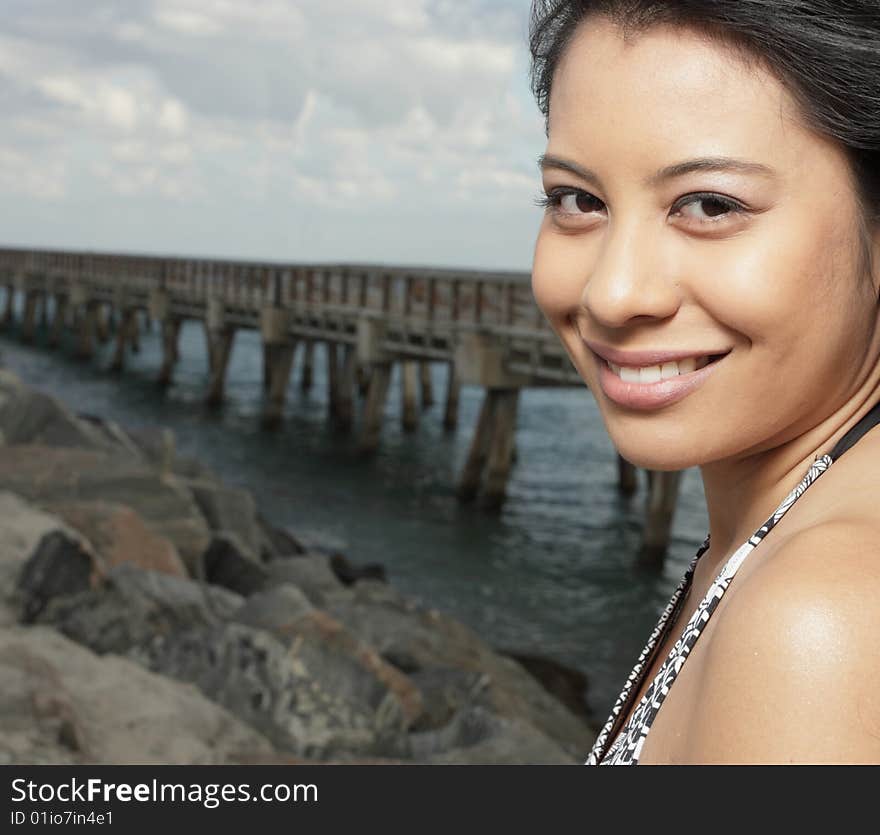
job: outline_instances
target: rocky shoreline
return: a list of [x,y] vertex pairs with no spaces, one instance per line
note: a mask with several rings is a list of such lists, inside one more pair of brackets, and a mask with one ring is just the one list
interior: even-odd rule
[[549,660],[496,651],[465,625],[396,591],[378,565],[359,566],[342,554],[304,543],[263,518],[251,494],[225,484],[198,462],[178,454],[168,429],[130,430],[93,416],[76,413],[0,368],[0,681],[0,764],[193,764],[337,762],[386,763],[582,763],[596,734],[584,707],[584,677]]

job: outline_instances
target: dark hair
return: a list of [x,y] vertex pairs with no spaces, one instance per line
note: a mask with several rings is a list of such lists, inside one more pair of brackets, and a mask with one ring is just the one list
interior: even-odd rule
[[780,80],[799,105],[808,126],[841,144],[848,155],[862,213],[862,241],[867,247],[865,268],[870,271],[870,232],[880,221],[880,0],[635,0],[533,0],[530,25],[531,87],[540,108],[549,124],[550,93],[555,70],[577,26],[590,15],[605,15],[617,24],[626,39],[658,24],[689,27],[731,46],[749,63],[758,62]]

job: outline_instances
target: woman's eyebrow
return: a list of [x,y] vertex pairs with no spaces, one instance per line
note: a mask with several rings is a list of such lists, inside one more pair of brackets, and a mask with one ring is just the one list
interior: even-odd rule
[[[758,162],[718,156],[695,158],[666,166],[644,180],[644,185],[653,187],[672,179],[696,172],[718,171],[759,175],[775,179],[779,175],[773,168]],[[600,179],[596,173],[591,170],[565,158],[547,154],[538,158],[539,169],[556,168],[570,172],[589,182],[601,185]]]

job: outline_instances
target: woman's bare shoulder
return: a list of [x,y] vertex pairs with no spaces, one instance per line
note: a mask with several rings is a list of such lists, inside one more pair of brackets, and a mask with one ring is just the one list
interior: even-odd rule
[[758,561],[737,586],[737,575],[715,614],[702,663],[703,679],[699,706],[689,736],[689,759],[695,762],[751,762],[792,763],[823,762],[880,763],[880,651],[876,648],[880,630],[880,523],[856,516],[823,522],[793,534],[763,553],[764,543],[748,558]]

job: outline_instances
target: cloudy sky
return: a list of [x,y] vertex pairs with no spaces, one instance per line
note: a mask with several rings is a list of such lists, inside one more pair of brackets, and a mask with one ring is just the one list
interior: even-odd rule
[[377,262],[528,270],[540,212],[533,203],[540,186],[535,160],[543,149],[542,120],[528,90],[526,0],[0,0],[0,95],[3,117],[0,139],[0,244],[305,261]]

